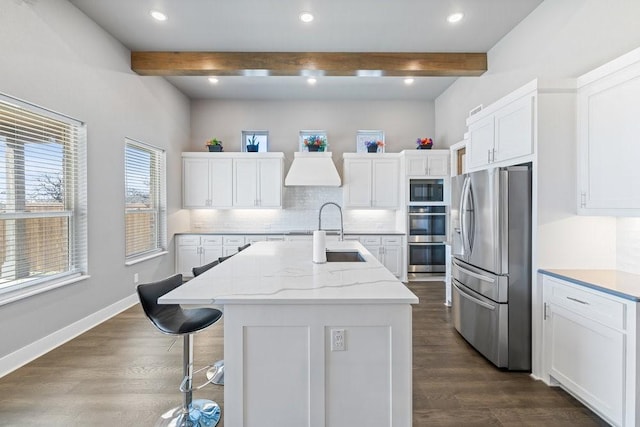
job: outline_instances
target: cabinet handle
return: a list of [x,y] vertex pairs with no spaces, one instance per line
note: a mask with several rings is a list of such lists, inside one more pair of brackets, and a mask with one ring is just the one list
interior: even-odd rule
[[583,305],[590,305],[589,302],[583,301],[573,297],[567,296],[566,298],[569,300],[579,303]]
[[496,150],[494,149],[490,150],[492,151],[492,162],[495,162],[495,156]]
[[546,302],[545,302],[543,306],[543,320],[546,320],[547,318],[547,308],[548,306]]
[[581,197],[580,206],[583,208],[587,207],[586,206],[586,194],[585,192],[581,192]]
[[488,150],[487,153],[487,163],[491,163],[491,150]]

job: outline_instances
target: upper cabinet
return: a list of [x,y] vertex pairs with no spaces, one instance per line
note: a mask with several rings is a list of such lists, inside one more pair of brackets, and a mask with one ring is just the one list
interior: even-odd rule
[[640,215],[640,172],[637,161],[640,156],[640,145],[637,140],[640,132],[640,48],[629,53],[598,68],[578,78],[578,213],[583,214],[625,216],[636,216]]
[[447,176],[449,173],[449,150],[404,150],[403,152],[405,163],[405,174],[407,177],[414,176]]
[[209,208],[213,207],[224,208],[228,208],[232,207],[232,188],[230,184],[232,177],[232,158],[185,158],[183,160],[183,208]]
[[344,154],[344,187],[343,192],[345,208],[364,208],[395,209],[399,208],[399,197],[400,191],[399,184],[400,162],[397,154]]
[[183,153],[183,208],[280,208],[282,204],[283,153]]
[[467,119],[469,141],[466,150],[466,169],[470,171],[479,170],[492,166],[502,166],[516,163],[533,154],[534,146],[534,115],[536,98],[535,93],[535,84],[528,84],[477,113]]

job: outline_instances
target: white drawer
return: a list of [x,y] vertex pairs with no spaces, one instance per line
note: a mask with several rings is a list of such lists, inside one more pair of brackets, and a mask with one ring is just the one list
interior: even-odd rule
[[201,237],[201,241],[202,245],[222,245],[223,240],[221,235],[204,235],[202,236]]
[[180,235],[176,237],[177,241],[178,246],[199,246],[200,244],[200,235]]
[[547,300],[552,303],[567,309],[610,327],[622,330],[627,329],[624,320],[626,307],[624,303],[613,298],[604,293],[557,279],[545,276],[545,285],[549,287]]
[[266,241],[283,241],[285,240],[285,236],[283,235],[269,235],[267,236],[266,237]]
[[376,246],[381,244],[381,237],[379,236],[361,236],[360,238],[360,242],[365,246]]
[[261,241],[265,241],[267,240],[267,236],[265,235],[248,235],[244,237],[245,243],[253,243]]
[[223,236],[223,244],[226,246],[230,246],[234,245],[237,246],[241,246],[245,244],[245,237],[243,236],[234,236],[227,235]]
[[402,237],[400,236],[382,236],[382,244],[386,246],[387,245],[401,245],[402,243]]

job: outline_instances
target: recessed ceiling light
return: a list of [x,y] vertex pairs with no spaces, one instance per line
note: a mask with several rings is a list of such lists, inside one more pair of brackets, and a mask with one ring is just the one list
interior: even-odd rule
[[150,11],[150,15],[155,19],[159,21],[165,21],[167,20],[167,16],[163,13],[155,10],[151,10],[153,11]]
[[410,85],[414,83],[414,79],[412,78],[405,78],[404,81],[405,85]]
[[450,23],[456,23],[460,21],[461,21],[464,16],[464,14],[460,12],[456,12],[458,13],[454,13],[450,14],[447,18],[447,21]]
[[307,83],[310,85],[315,85],[317,81],[317,79],[312,77],[311,77],[307,79]]
[[308,23],[314,20],[314,16],[311,13],[307,12],[302,12],[299,16],[299,18],[302,22],[307,23]]
[[208,78],[208,81],[212,84],[217,84],[219,82],[218,78],[212,76]]

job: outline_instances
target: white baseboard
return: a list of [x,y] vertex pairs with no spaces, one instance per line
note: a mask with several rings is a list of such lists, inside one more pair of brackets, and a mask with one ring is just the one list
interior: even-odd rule
[[1,358],[0,359],[0,378],[6,375],[30,362],[85,332],[134,305],[138,302],[138,298],[135,293],[127,297],[76,322],[53,333]]

